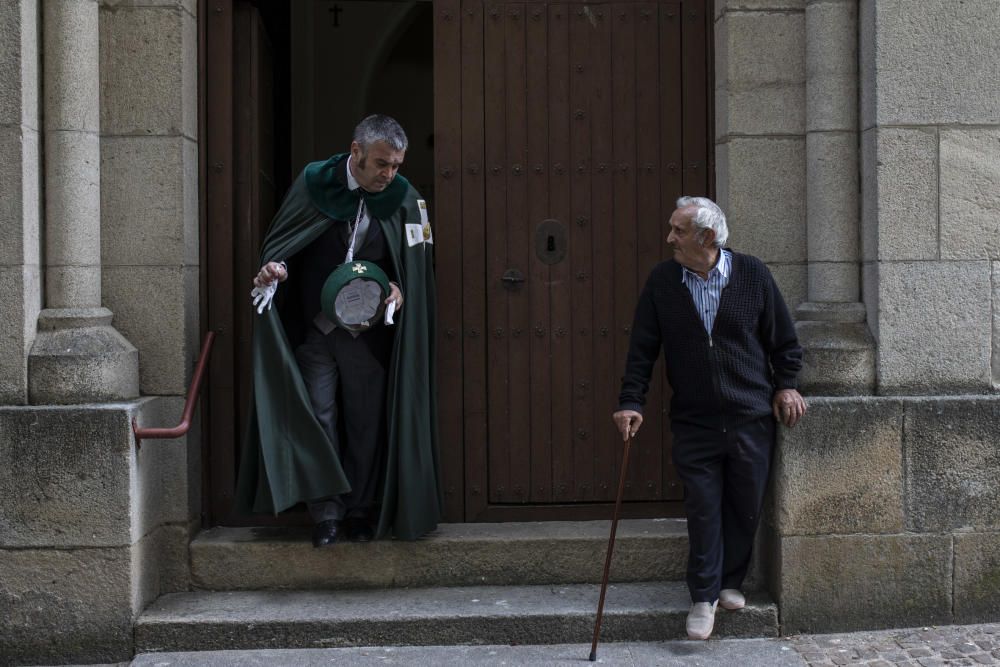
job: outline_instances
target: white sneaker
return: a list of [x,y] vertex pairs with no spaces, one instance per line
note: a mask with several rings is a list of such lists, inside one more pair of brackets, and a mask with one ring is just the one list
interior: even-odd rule
[[727,610],[734,611],[744,608],[746,603],[745,597],[738,589],[722,589],[719,594],[718,605]]
[[715,612],[717,603],[698,602],[693,604],[687,617],[686,626],[688,638],[695,640],[706,640],[710,637],[714,627]]

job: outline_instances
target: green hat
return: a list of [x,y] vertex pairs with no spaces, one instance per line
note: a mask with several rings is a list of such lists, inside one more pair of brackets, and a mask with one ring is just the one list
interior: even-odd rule
[[349,331],[360,332],[366,331],[376,324],[384,309],[384,301],[390,292],[389,281],[384,271],[375,264],[367,261],[354,261],[339,266],[328,276],[322,289],[320,298],[322,311],[331,322]]

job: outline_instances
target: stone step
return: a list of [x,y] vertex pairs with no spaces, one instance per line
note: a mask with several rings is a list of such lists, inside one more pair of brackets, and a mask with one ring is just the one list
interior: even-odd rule
[[[176,593],[163,596],[142,613],[135,626],[136,653],[225,650],[317,648],[360,646],[416,646],[490,644],[590,644],[600,587],[597,583],[535,586],[488,586],[340,591],[241,591]],[[601,641],[657,641],[684,638],[689,599],[685,585],[678,582],[617,583],[608,587]],[[777,605],[761,593],[749,597],[747,608],[737,612],[718,611],[715,637],[769,637],[778,635]]]
[[[587,644],[526,645],[423,646],[355,647],[320,649],[276,649],[170,653],[149,653],[137,655],[128,667],[319,667],[346,665],[352,667],[384,667],[388,665],[430,665],[436,667],[502,666],[513,667],[585,667],[591,645]],[[724,639],[705,642],[678,641],[601,643],[597,652],[598,664],[620,667],[800,667],[809,667],[809,663],[798,653],[794,640],[777,638]]]
[[[443,524],[434,533],[416,542],[378,541],[364,544],[344,542],[322,550],[311,547],[309,528],[212,528],[196,536],[190,547],[193,587],[206,590],[345,589],[484,585],[597,583],[601,581],[611,521]],[[611,581],[668,581],[684,579],[688,545],[685,520],[676,519],[620,520],[611,572]]]

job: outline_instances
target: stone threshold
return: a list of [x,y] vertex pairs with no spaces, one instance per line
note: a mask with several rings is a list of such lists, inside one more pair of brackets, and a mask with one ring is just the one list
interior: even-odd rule
[[[427,537],[413,542],[387,540],[368,543],[341,543],[322,550],[311,547],[309,527],[280,528],[212,528],[197,535],[190,546],[193,587],[205,590],[292,590],[356,589],[447,586],[600,583],[611,521],[444,524]],[[620,520],[611,572],[611,581],[678,581],[684,579],[688,546],[685,520],[674,519]]]
[[[135,653],[225,650],[323,648],[359,646],[401,646],[590,643],[600,588],[597,584],[530,586],[485,586],[353,591],[242,591],[173,593],[161,597],[142,614],[135,625]],[[684,638],[689,599],[685,585],[680,582],[617,583],[608,587],[601,641],[658,641]],[[746,608],[737,612],[718,611],[715,637],[770,637],[779,635],[777,606],[764,594],[751,594]]]

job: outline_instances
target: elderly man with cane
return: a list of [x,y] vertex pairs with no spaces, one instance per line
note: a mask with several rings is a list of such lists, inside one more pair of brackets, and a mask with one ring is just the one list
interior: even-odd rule
[[713,631],[716,606],[738,611],[746,604],[741,588],[749,564],[774,445],[777,419],[790,428],[805,414],[806,404],[796,389],[796,377],[803,360],[789,311],[769,270],[760,259],[726,249],[728,230],[725,215],[713,201],[700,197],[681,197],[670,219],[668,240],[674,256],[655,267],[647,280],[636,309],[618,408],[612,418],[626,442],[642,425],[642,411],[654,363],[663,349],[668,379],[673,390],[670,409],[674,463],[683,482],[690,543],[687,582],[693,604],[687,618],[687,632],[690,639],[707,639]]

